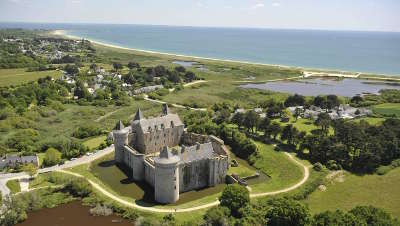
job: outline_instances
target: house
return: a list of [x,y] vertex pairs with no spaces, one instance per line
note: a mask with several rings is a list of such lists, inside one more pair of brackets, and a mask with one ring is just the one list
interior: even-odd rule
[[7,167],[13,168],[17,166],[18,164],[22,165],[31,163],[36,166],[38,167],[39,165],[39,159],[37,155],[28,156],[12,155],[7,155],[5,158],[0,160],[0,169],[4,169],[2,168]]

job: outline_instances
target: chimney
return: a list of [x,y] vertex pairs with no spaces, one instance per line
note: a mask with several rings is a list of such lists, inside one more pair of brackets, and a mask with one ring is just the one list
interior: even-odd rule
[[162,107],[162,111],[163,115],[167,115],[170,114],[169,107],[168,109],[168,104],[163,104]]
[[200,150],[201,144],[198,142],[196,142],[196,150]]

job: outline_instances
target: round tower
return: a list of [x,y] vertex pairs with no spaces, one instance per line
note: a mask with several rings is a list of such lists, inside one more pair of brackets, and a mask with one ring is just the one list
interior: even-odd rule
[[124,129],[124,127],[121,121],[120,120],[117,124],[117,125],[113,131],[113,135],[115,152],[115,161],[119,163],[121,163],[123,162],[124,154],[124,146],[128,144],[128,135],[129,131]]
[[178,166],[180,161],[180,157],[171,153],[168,147],[164,147],[162,151],[160,152],[160,156],[154,159],[155,167],[155,182],[154,186],[155,194],[155,200],[160,203],[175,203],[179,198],[179,170]]

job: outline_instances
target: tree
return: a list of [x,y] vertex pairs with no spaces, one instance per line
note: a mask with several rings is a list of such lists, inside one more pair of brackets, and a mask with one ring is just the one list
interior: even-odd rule
[[244,118],[244,114],[239,112],[235,114],[234,115],[231,120],[233,124],[234,123],[239,127],[237,128],[241,129],[241,127],[243,124]]
[[176,84],[176,83],[180,83],[181,81],[181,79],[179,75],[176,71],[172,71],[168,76],[168,80]]
[[140,68],[140,67],[139,63],[135,62],[132,62],[132,61],[128,63],[127,67],[131,70],[135,68]]
[[363,98],[361,96],[357,95],[353,97],[352,96],[351,103],[353,103],[358,104],[362,102],[363,100]]
[[118,62],[114,62],[113,65],[114,70],[117,72],[123,69],[123,65],[122,64]]
[[254,128],[256,128],[257,129],[260,119],[259,115],[253,110],[250,110],[245,114],[244,125],[248,130],[249,132],[251,129],[252,133],[254,133]]
[[64,70],[69,74],[74,75],[78,73],[79,73],[79,69],[76,65],[72,65],[68,64],[64,67]]
[[56,165],[61,162],[61,158],[62,154],[57,149],[53,148],[48,148],[46,152],[45,155],[43,162],[44,165],[47,166],[51,166]]
[[322,131],[326,134],[328,133],[329,127],[331,123],[331,121],[330,117],[328,113],[320,113],[319,115],[318,113],[318,118],[316,119],[315,124],[321,127]]
[[367,225],[365,221],[354,216],[353,214],[349,213],[345,213],[340,210],[337,210],[333,212],[331,211],[327,211],[314,215],[313,219],[312,226],[356,226],[354,225],[361,226],[365,226]]
[[314,105],[323,109],[326,109],[327,105],[327,102],[326,97],[322,96],[316,96],[313,101],[313,105]]
[[292,124],[287,124],[289,125],[285,126],[283,130],[282,129],[281,140],[286,140],[289,145],[293,145],[296,137],[297,136],[299,132],[295,126],[294,128]]
[[232,185],[227,185],[224,189],[220,198],[219,197],[220,204],[222,207],[226,207],[230,209],[232,215],[234,216],[238,216],[239,214],[239,210],[249,204],[250,200],[249,192],[245,187],[238,184],[234,184]]
[[333,109],[339,107],[340,103],[340,102],[339,98],[335,95],[328,95],[326,100],[327,102],[326,104],[328,109]]
[[267,211],[266,215],[267,225],[270,226],[295,226],[293,225],[299,226],[308,225],[310,222],[310,216],[309,209],[305,206],[299,202],[290,199],[282,198],[276,198],[268,201],[267,204],[271,207]]
[[400,225],[399,220],[398,222],[395,218],[394,220],[391,215],[382,209],[371,206],[358,206],[349,211],[349,213],[353,214],[354,216],[365,221],[368,226],[383,225],[391,226],[392,225]]
[[265,138],[269,138],[270,136],[270,130],[269,128],[271,124],[271,120],[267,117],[263,118],[265,119],[262,119],[259,125],[259,127],[263,132],[264,130],[264,136]]
[[189,71],[185,73],[184,78],[185,82],[191,82],[196,79],[196,75],[191,71]]
[[296,123],[298,119],[301,115],[303,111],[301,108],[295,108],[294,116],[295,118]]
[[305,97],[301,95],[296,94],[292,96],[290,96],[286,99],[284,103],[285,107],[299,106],[303,106],[305,103]]
[[22,170],[30,176],[30,178],[34,177],[37,173],[37,171],[38,171],[36,166],[31,163],[24,165],[22,169]]
[[177,66],[175,67],[175,71],[176,71],[180,73],[185,73],[186,72],[186,68],[182,66]]
[[272,122],[272,123],[269,128],[268,131],[268,133],[272,135],[274,140],[276,140],[277,136],[282,132],[282,129],[279,123],[277,122]]
[[161,76],[165,75],[167,72],[166,68],[164,66],[160,65],[156,66],[154,69],[155,75],[160,77]]
[[217,206],[210,209],[204,214],[203,218],[206,224],[206,225],[213,226],[228,226],[229,224],[230,209],[226,207],[221,206]]

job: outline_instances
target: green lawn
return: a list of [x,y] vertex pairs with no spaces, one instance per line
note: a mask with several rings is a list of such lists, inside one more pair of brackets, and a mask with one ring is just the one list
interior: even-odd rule
[[386,104],[382,104],[374,106],[372,108],[373,111],[378,114],[391,116],[392,115],[396,115],[396,117],[400,117],[400,103],[384,103]]
[[385,122],[385,118],[380,118],[364,117],[366,118],[361,118],[353,120],[356,122],[361,122],[359,121],[363,120],[367,122],[372,125],[380,125],[384,120]]
[[18,180],[9,180],[6,184],[6,185],[10,190],[11,194],[15,194],[21,191],[20,184]]
[[0,87],[2,86],[17,85],[31,81],[34,81],[38,79],[43,77],[50,76],[54,78],[58,78],[63,74],[59,71],[44,71],[30,72],[26,72],[26,68],[23,68],[19,69],[0,69]]
[[259,156],[255,161],[254,166],[272,178],[264,183],[256,184],[251,186],[254,193],[270,191],[281,189],[285,188],[297,183],[302,179],[303,175],[303,171],[302,167],[298,165],[289,159],[285,154],[281,152],[275,151],[273,145],[268,145],[258,142],[255,143],[258,145],[259,151]]
[[83,141],[83,145],[87,146],[90,150],[92,150],[98,148],[100,144],[104,142],[106,140],[107,136],[105,135],[97,137],[94,138],[91,138],[84,142]]
[[397,168],[382,176],[376,175],[369,175],[359,176],[348,173],[345,173],[344,182],[335,182],[332,184],[328,184],[326,192],[318,190],[312,193],[305,201],[309,206],[313,214],[327,210],[333,210],[337,209],[348,210],[358,205],[371,205],[383,208],[393,214],[395,217],[400,218],[400,168]]

